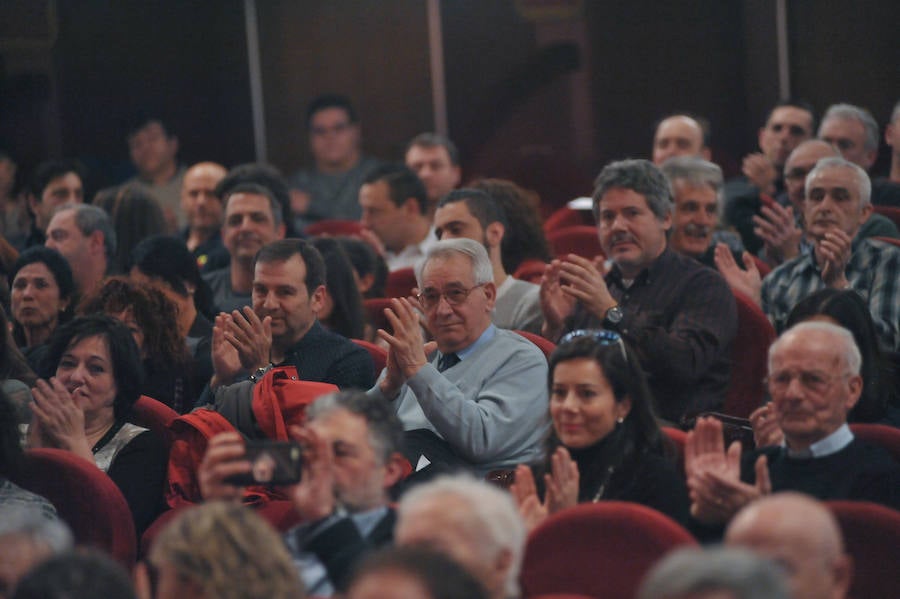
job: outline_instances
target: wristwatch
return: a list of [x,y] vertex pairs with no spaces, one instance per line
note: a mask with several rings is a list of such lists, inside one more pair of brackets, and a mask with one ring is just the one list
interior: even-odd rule
[[249,380],[256,383],[264,377],[274,366],[271,362],[266,366],[257,368],[250,376],[249,374]]
[[613,329],[616,329],[624,317],[624,313],[618,305],[616,305],[608,309],[604,317],[604,324]]

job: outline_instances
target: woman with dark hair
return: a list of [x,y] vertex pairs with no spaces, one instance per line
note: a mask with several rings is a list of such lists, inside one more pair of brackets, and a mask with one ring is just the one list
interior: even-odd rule
[[76,291],[71,269],[67,261],[55,250],[42,246],[36,246],[23,251],[15,263],[9,277],[11,292],[11,308],[14,341],[23,352],[33,369],[38,365],[40,352],[35,353],[35,349],[43,345],[57,327],[71,319]]
[[[526,521],[532,528],[549,514],[582,502],[609,500],[632,501],[656,509],[682,523],[688,520],[689,502],[686,486],[669,455],[668,444],[656,421],[646,380],[631,351],[617,333],[604,330],[574,331],[566,336],[550,357],[549,372],[550,413],[552,425],[547,443],[546,460],[533,471],[528,466],[519,465],[512,489]],[[544,499],[538,500],[539,485]]]
[[364,299],[385,297],[385,289],[388,273],[388,269],[383,257],[377,253],[369,243],[357,237],[341,236],[335,238],[341,245],[347,254],[355,272],[357,285]]
[[333,238],[327,237],[317,237],[310,240],[311,244],[318,249],[324,260],[326,269],[326,290],[322,308],[317,315],[320,322],[328,329],[349,339],[362,339],[364,335],[365,319],[362,307],[362,299],[355,279],[352,265],[340,243]]
[[124,277],[111,277],[106,279],[97,291],[83,300],[77,309],[80,315],[104,313],[122,322],[132,333],[142,360],[146,378],[139,392],[168,405],[180,413],[188,411],[193,407],[194,393],[199,394],[199,390],[190,388],[187,348],[172,323],[176,321],[176,310],[174,305],[158,288],[135,283]]
[[0,306],[0,334],[3,338],[0,342],[0,388],[17,408],[16,422],[27,423],[29,416],[28,405],[31,400],[30,388],[36,383],[37,377],[24,356],[14,344],[5,310]]
[[[847,422],[878,423],[900,427],[900,383],[897,370],[879,346],[877,333],[867,304],[858,293],[852,290],[841,290],[826,288],[810,294],[794,306],[786,321],[786,330],[800,322],[817,320],[829,322],[844,327],[852,333],[862,359],[860,371],[863,381],[863,389],[858,401],[848,414]],[[750,417],[758,446],[777,445],[782,441],[782,435],[771,415],[771,407],[767,404],[754,411]]]
[[130,332],[121,322],[108,316],[96,314],[79,317],[58,328],[50,339],[38,382],[33,390],[32,419],[28,432],[28,447],[51,447],[69,451],[95,464],[110,476],[122,492],[132,512],[139,536],[161,510],[167,461],[165,446],[152,432],[128,422],[133,405],[139,397],[144,375],[137,346]]
[[109,272],[116,273],[127,273],[132,250],[141,240],[153,235],[167,233],[167,226],[162,208],[155,198],[133,185],[126,185],[119,188],[114,195],[100,198],[95,202],[109,214],[116,236],[116,252],[111,261]]

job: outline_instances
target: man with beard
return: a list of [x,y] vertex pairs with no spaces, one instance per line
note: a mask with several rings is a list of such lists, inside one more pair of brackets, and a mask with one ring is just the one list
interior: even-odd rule
[[507,224],[503,210],[491,196],[480,190],[467,188],[451,192],[439,201],[434,220],[435,233],[438,239],[468,238],[483,244],[488,253],[493,269],[493,280],[498,292],[492,316],[493,323],[500,328],[522,330],[540,334],[543,318],[540,306],[539,285],[515,279],[503,269],[501,244],[505,235]]

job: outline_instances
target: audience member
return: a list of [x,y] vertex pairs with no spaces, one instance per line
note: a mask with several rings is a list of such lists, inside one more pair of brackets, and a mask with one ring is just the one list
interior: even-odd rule
[[58,554],[42,562],[25,575],[20,581],[11,597],[15,599],[92,599],[100,596],[106,599],[136,599],[136,595],[128,572],[110,557],[96,549],[83,549]]
[[227,175],[226,169],[217,163],[209,162],[201,162],[190,167],[185,173],[181,191],[181,208],[186,217],[187,225],[181,229],[180,234],[188,249],[195,258],[199,267],[213,270],[227,265],[229,259],[227,251],[222,243],[221,230],[224,218],[223,199],[216,194],[216,188]]
[[499,179],[478,179],[467,186],[487,193],[500,205],[506,217],[507,227],[501,245],[501,257],[504,270],[508,273],[515,273],[523,261],[530,260],[549,262],[552,255],[542,227],[539,208],[541,199],[535,192],[523,189],[511,181]]
[[386,548],[366,559],[355,573],[346,595],[347,599],[465,599],[489,599],[486,591],[479,581],[459,564],[443,554],[425,547],[405,548]]
[[251,303],[251,291],[253,280],[253,261],[258,251],[267,244],[284,237],[285,233],[281,207],[274,195],[268,188],[252,183],[241,183],[231,188],[223,198],[225,210],[225,219],[222,229],[223,242],[230,256],[230,265],[203,275],[213,292],[215,305],[223,312],[238,310]]
[[835,157],[821,159],[807,176],[804,220],[806,237],[813,245],[813,249],[782,265],[761,281],[759,273],[748,256],[743,260],[747,270],[740,270],[729,252],[716,250],[716,264],[731,286],[757,301],[778,330],[782,330],[787,316],[796,303],[813,292],[823,288],[854,289],[866,299],[884,350],[900,350],[900,287],[894,284],[900,272],[900,250],[886,243],[869,239],[855,240],[861,225],[871,216],[870,183],[867,175],[860,167],[844,159]]
[[125,184],[140,187],[157,200],[164,213],[168,233],[174,234],[180,227],[186,225],[186,217],[180,206],[180,194],[185,173],[185,167],[178,164],[176,156],[179,148],[179,140],[162,119],[154,115],[141,114],[136,116],[129,126],[126,138],[132,162],[139,173]]
[[838,524],[831,512],[822,504],[808,496],[798,493],[784,492],[754,501],[738,513],[729,525],[725,537],[725,543],[729,546],[748,548],[782,565],[789,582],[790,598],[795,599],[844,599],[849,589],[853,573],[852,558],[844,552],[842,535]]
[[387,266],[382,256],[378,254],[370,244],[357,237],[341,236],[336,238],[342,246],[350,259],[354,270],[358,287],[364,299],[375,298],[383,298],[385,294],[385,286],[388,273]]
[[24,247],[25,240],[30,231],[31,226],[26,195],[21,192],[23,178],[14,156],[7,149],[0,146],[0,236],[16,248],[20,249]]
[[847,415],[859,399],[863,385],[860,370],[861,357],[851,334],[844,328],[825,322],[804,322],[787,331],[770,347],[768,386],[773,408],[772,415],[784,435],[784,446],[765,447],[749,453],[741,459],[739,441],[724,450],[721,423],[713,418],[701,418],[688,436],[685,458],[692,503],[692,515],[703,523],[725,523],[739,510],[752,501],[773,491],[792,490],[802,492],[823,500],[834,499],[866,500],[900,509],[900,466],[886,450],[856,439],[847,424]]
[[674,251],[694,258],[706,266],[715,268],[714,258],[715,242],[727,243],[734,252],[741,252],[743,248],[739,237],[732,233],[720,230],[719,217],[721,209],[723,177],[721,169],[716,165],[700,158],[689,156],[678,156],[665,161],[660,167],[669,182],[673,201],[672,226],[668,241]]
[[524,330],[533,333],[540,334],[543,323],[538,285],[515,279],[504,270],[501,255],[501,245],[506,232],[506,218],[498,204],[485,192],[470,188],[450,192],[439,201],[434,220],[435,234],[438,239],[468,238],[483,244],[491,261],[497,294],[491,321],[499,328]]
[[103,278],[111,271],[116,253],[117,241],[110,217],[105,211],[96,206],[80,204],[69,204],[61,207],[55,212],[47,229],[46,247],[57,250],[69,263],[78,294],[83,296],[95,290],[100,284]]
[[85,175],[83,167],[75,160],[51,160],[42,163],[35,169],[28,194],[28,208],[32,218],[31,230],[24,243],[25,248],[44,244],[46,237],[46,229],[56,208],[68,203],[82,203],[84,198],[83,181]]
[[361,130],[358,116],[349,99],[342,95],[326,94],[314,98],[307,107],[306,120],[310,147],[314,163],[312,168],[301,170],[290,178],[292,193],[291,204],[294,215],[299,216],[296,227],[299,231],[304,224],[324,219],[342,219],[357,220],[361,214],[358,199],[360,187],[368,174],[380,164],[376,159],[363,155],[361,148]]
[[437,133],[426,132],[418,135],[409,142],[405,154],[405,165],[415,172],[426,188],[429,205],[429,213],[433,213],[439,200],[458,186],[461,178],[461,172],[458,148],[449,138]]
[[[325,267],[320,253],[307,242],[296,239],[285,239],[262,246],[252,266],[253,278],[252,309],[244,308],[243,312],[223,313],[217,316],[212,339],[212,355],[215,374],[210,384],[212,389],[235,382],[241,374],[255,371],[255,378],[259,377],[273,365],[287,364],[296,367],[301,380],[333,383],[341,388],[368,389],[374,377],[374,369],[369,353],[346,338],[325,329],[318,321],[316,315],[321,310],[325,289]],[[244,407],[250,410],[249,400]]]
[[144,381],[140,388],[140,394],[148,396],[169,406],[181,414],[191,410],[206,381],[202,382],[199,388],[192,388],[185,340],[172,325],[176,320],[176,307],[158,288],[133,282],[122,276],[107,278],[96,292],[84,298],[76,311],[81,315],[104,313],[122,322],[130,331],[139,351],[145,374]]
[[12,332],[15,343],[23,352],[34,370],[41,357],[40,350],[57,326],[68,321],[73,314],[76,292],[72,272],[67,261],[55,250],[42,246],[35,246],[24,251],[14,265],[9,278],[11,289],[11,310],[13,327]]
[[247,599],[264,597],[268,599],[303,599],[305,592],[287,552],[276,531],[261,517],[248,507],[221,502],[213,502],[185,510],[169,522],[152,544],[148,561],[157,572],[156,599],[177,599],[189,597],[227,599]]
[[285,179],[277,168],[271,165],[263,163],[247,163],[236,166],[229,170],[225,178],[220,181],[215,190],[217,196],[224,199],[236,186],[246,183],[252,183],[268,189],[277,201],[281,208],[281,221],[285,227],[285,237],[300,237],[299,230],[294,229],[291,208],[291,194]]
[[[73,544],[72,533],[66,525],[57,519],[55,510],[51,504],[38,496],[30,494],[26,505],[15,505],[19,501],[9,502],[9,482],[4,481],[0,495],[0,508],[4,517],[0,520],[0,597],[5,598],[11,597],[18,581],[29,571],[41,562],[55,554],[70,550]],[[11,494],[18,499],[20,494],[25,492],[16,487],[17,491]],[[18,444],[18,434],[13,438]],[[4,420],[0,426],[7,426]],[[38,499],[42,503],[35,503]],[[1,481],[4,475],[0,474]]]
[[[470,468],[482,475],[494,469],[507,468],[540,457],[540,442],[547,428],[545,376],[547,371],[547,360],[536,346],[515,333],[495,327],[490,320],[496,294],[491,263],[483,246],[467,238],[436,242],[417,271],[419,289],[418,306],[406,298],[393,299],[386,313],[394,331],[378,330],[379,337],[389,345],[387,367],[369,394],[394,401],[407,434],[407,456],[417,469],[430,463],[436,469],[461,467]],[[423,309],[427,326],[435,341],[424,344],[416,307]],[[436,348],[433,358],[427,357]]]
[[672,458],[667,458],[665,438],[654,418],[653,403],[643,373],[619,335],[610,331],[576,331],[552,353],[549,364],[549,410],[553,426],[547,440],[545,457],[535,471],[538,485],[530,467],[521,464],[517,469],[513,491],[526,524],[532,529],[548,515],[583,502],[606,500],[633,501],[655,509],[682,523],[687,523],[689,508],[687,490]]
[[66,450],[89,461],[108,474],[122,492],[132,512],[139,535],[157,516],[162,506],[163,486],[166,474],[167,456],[162,441],[150,431],[128,422],[129,414],[138,397],[143,380],[143,370],[136,344],[126,326],[104,314],[79,317],[58,328],[50,339],[41,377],[33,391],[32,421],[28,431],[29,447],[51,447]]
[[652,162],[659,167],[670,158],[678,156],[698,157],[708,161],[711,156],[706,128],[700,121],[686,114],[676,114],[667,117],[658,122],[654,134],[652,154]]
[[420,485],[405,493],[398,506],[395,540],[398,546],[415,548],[423,547],[441,552],[467,569],[483,586],[491,599],[505,599],[519,596],[518,579],[526,538],[525,526],[517,512],[515,503],[507,492],[467,476],[458,475],[453,477],[440,477],[429,483]]
[[[321,397],[308,407],[306,426],[302,429],[292,428],[292,436],[304,445],[303,468],[300,483],[291,490],[291,497],[303,524],[285,533],[285,541],[308,590],[312,595],[327,596],[346,589],[349,576],[356,562],[372,549],[392,543],[395,512],[390,506],[390,489],[400,480],[403,470],[401,450],[402,426],[387,401],[374,401],[357,391],[345,391]],[[244,458],[244,440],[236,433],[222,433],[212,439],[200,467],[199,477],[202,495],[207,499],[242,497],[241,490],[225,482],[227,476],[250,471],[251,465]],[[241,431],[252,438],[258,434],[251,426],[244,426]]]
[[[869,111],[859,106],[843,103],[830,106],[824,114],[818,133],[819,138],[836,147],[844,159],[857,165],[868,173],[877,159],[879,146],[879,128],[877,122]],[[871,182],[871,204],[900,206],[900,185],[884,179]]]
[[[637,595],[637,599],[798,599],[797,595],[789,594],[786,577],[775,562],[759,556],[749,551],[735,548],[712,548],[706,549],[688,548],[674,551],[655,565],[645,578]],[[824,599],[827,595],[821,595],[819,599]]]
[[387,164],[374,169],[365,178],[359,193],[359,204],[362,210],[361,222],[365,230],[365,236],[383,255],[390,271],[416,266],[436,240],[433,231],[425,187],[412,170],[400,164]]
[[596,180],[593,200],[601,246],[613,265],[605,276],[592,261],[572,254],[553,261],[542,278],[541,293],[545,336],[554,341],[568,330],[604,327],[618,331],[635,350],[640,365],[649,374],[649,384],[661,416],[671,422],[722,406],[730,374],[730,348],[738,325],[734,296],[719,274],[668,248],[667,234],[672,222],[669,185],[662,173],[648,161],[629,160],[607,164]]
[[357,285],[352,264],[341,244],[334,238],[319,237],[311,240],[311,244],[319,251],[324,261],[326,278],[322,306],[317,315],[320,323],[328,329],[350,339],[362,339],[365,334],[365,317],[362,306],[362,297]]
[[115,232],[116,250],[110,262],[108,270],[114,273],[127,273],[130,267],[131,250],[143,239],[150,236],[167,233],[167,227],[161,207],[156,199],[136,186],[126,185],[116,189],[115,193],[93,203],[106,210]]
[[[891,183],[900,184],[900,100],[894,107],[889,122],[885,130],[885,142],[892,148],[891,153],[891,162],[889,175],[887,178]],[[900,202],[895,204],[895,206],[900,207]]]
[[17,347],[13,339],[11,325],[4,309],[0,306],[0,389],[11,401],[16,408],[15,421],[19,423],[26,423],[28,419],[28,406],[31,400],[31,390],[37,379],[36,375],[23,354]]

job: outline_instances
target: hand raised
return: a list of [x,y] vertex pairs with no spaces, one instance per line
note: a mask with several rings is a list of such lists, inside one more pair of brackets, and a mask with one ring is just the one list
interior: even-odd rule
[[243,438],[238,432],[224,432],[216,435],[210,439],[208,446],[198,469],[198,479],[201,495],[205,500],[240,500],[243,496],[244,488],[225,482],[230,476],[249,473],[251,469],[250,461],[244,459],[246,451]]

